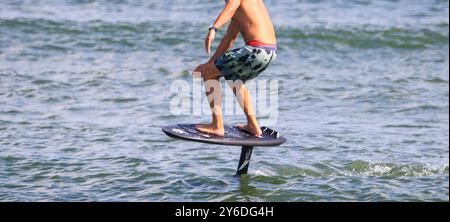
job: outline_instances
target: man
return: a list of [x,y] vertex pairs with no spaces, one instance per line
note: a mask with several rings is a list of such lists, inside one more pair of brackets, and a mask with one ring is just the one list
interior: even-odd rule
[[[193,73],[201,73],[203,79],[205,83],[206,94],[212,110],[212,123],[197,125],[196,130],[218,136],[224,136],[224,128],[222,116],[222,94],[219,79],[222,77],[229,81],[233,81],[232,88],[241,107],[242,107],[247,118],[247,125],[239,125],[240,128],[256,136],[261,136],[262,132],[257,121],[251,102],[250,94],[245,84],[246,81],[254,78],[264,71],[275,58],[277,49],[276,44],[276,34],[269,14],[263,0],[227,0],[225,7],[211,27],[205,41],[205,48],[207,53],[210,54],[210,48],[215,36],[216,32],[231,20],[226,33],[216,51],[207,63],[198,66]],[[232,50],[230,50],[238,36],[241,33],[246,43],[244,47]]]

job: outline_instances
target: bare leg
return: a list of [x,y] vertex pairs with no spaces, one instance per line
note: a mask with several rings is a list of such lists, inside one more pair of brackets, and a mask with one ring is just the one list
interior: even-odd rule
[[221,85],[219,81],[220,73],[217,69],[213,63],[212,65],[208,66],[204,69],[202,74],[205,85],[205,90],[212,113],[212,124],[204,124],[196,125],[196,129],[199,131],[214,135],[224,137],[224,130],[222,110],[222,96]]
[[243,110],[246,116],[247,120],[247,125],[246,125],[241,124],[237,126],[255,135],[256,136],[260,136],[262,135],[262,131],[259,126],[253,107],[250,94],[246,86],[240,81],[235,81],[234,83],[230,82],[229,83],[231,84],[229,84],[233,91],[239,104]]

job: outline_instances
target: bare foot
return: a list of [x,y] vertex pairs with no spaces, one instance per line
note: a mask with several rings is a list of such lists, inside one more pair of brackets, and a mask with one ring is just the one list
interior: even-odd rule
[[262,133],[262,130],[258,127],[252,124],[245,125],[243,124],[239,124],[238,127],[239,128],[248,132],[258,137],[261,137]]
[[212,124],[200,124],[195,126],[195,129],[201,132],[203,132],[209,134],[216,135],[214,136],[224,137],[224,129],[223,127],[221,128],[216,127]]

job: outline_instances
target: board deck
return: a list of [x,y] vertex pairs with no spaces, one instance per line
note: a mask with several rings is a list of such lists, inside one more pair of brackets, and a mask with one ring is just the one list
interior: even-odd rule
[[260,127],[263,131],[263,135],[261,137],[257,137],[237,127],[233,126],[225,126],[225,133],[224,137],[215,136],[210,134],[200,132],[195,129],[195,124],[180,124],[163,127],[162,129],[164,133],[171,137],[196,142],[212,144],[234,146],[250,146],[267,147],[271,147],[278,146],[286,142],[284,138],[279,136],[279,133],[269,128],[265,127]]

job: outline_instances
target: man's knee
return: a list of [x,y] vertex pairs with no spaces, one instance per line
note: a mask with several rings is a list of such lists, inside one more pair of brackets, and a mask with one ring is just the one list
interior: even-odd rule
[[202,76],[204,81],[207,81],[213,79],[218,79],[220,76],[220,72],[216,67],[214,63],[206,64],[203,70]]

